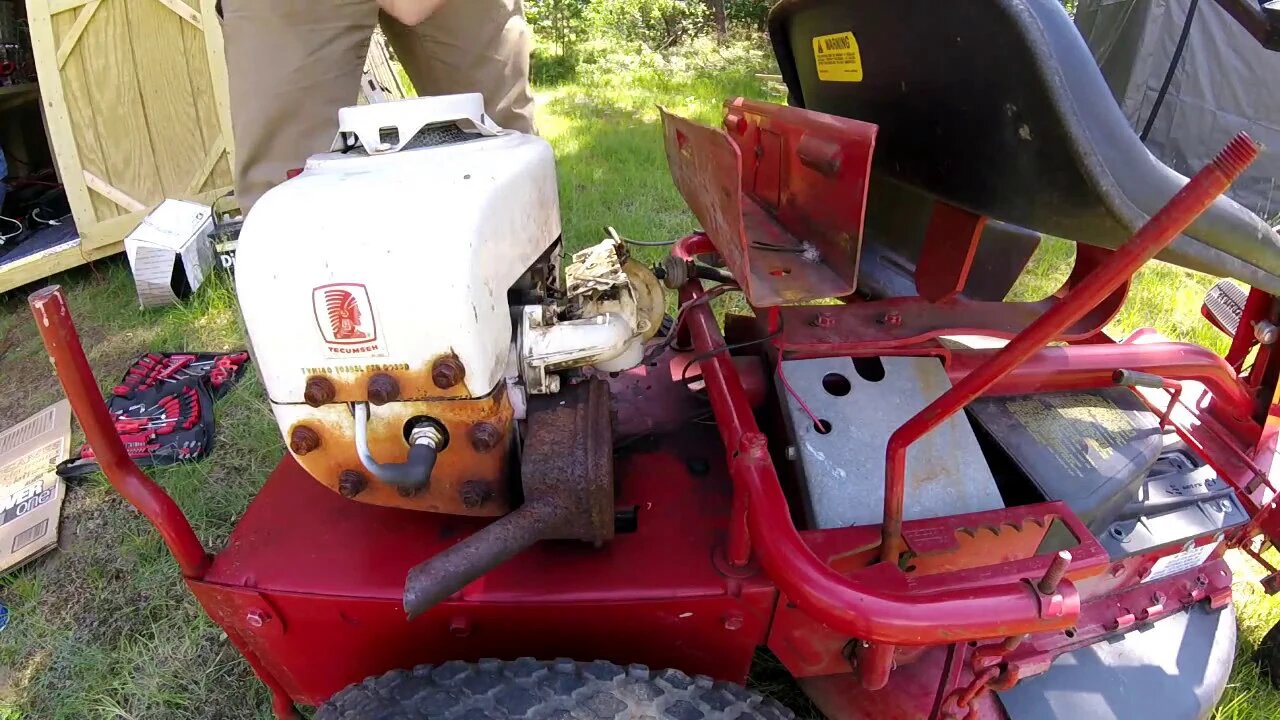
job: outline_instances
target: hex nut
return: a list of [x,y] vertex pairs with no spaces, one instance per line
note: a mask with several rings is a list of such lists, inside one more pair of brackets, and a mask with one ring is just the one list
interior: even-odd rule
[[333,401],[336,396],[336,389],[330,379],[319,376],[311,376],[306,381],[304,391],[304,401],[309,405],[317,408]]
[[465,376],[465,368],[455,356],[450,355],[437,359],[433,364],[431,374],[433,383],[440,389],[449,389],[462,382]]
[[355,470],[344,470],[339,475],[339,493],[345,497],[352,498],[362,492],[367,486],[368,482],[363,473]]
[[378,373],[369,378],[367,389],[367,396],[370,403],[376,406],[380,406],[397,400],[400,395],[400,388],[397,380],[391,375],[384,373]]
[[321,437],[315,430],[305,425],[298,425],[293,428],[290,434],[289,446],[293,453],[300,456],[305,455],[319,448],[321,444]]

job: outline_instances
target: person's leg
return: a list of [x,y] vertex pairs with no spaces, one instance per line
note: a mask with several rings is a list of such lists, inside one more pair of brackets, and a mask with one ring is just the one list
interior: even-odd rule
[[438,95],[479,92],[484,95],[487,113],[502,127],[528,133],[533,132],[533,101],[529,84],[529,62],[533,38],[524,18],[521,0],[447,0],[424,23],[409,28],[383,13],[381,17],[382,27],[419,95]]
[[270,188],[285,180],[287,171],[301,167],[310,155],[328,150],[337,131],[337,109],[356,103],[360,78],[378,13],[374,0],[223,0],[224,33],[236,154],[236,195],[245,212]]

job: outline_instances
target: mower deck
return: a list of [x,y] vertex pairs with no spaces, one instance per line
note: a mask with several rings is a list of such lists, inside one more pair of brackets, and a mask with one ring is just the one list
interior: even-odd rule
[[468,586],[462,593],[407,624],[401,600],[407,570],[486,524],[485,520],[355,504],[319,484],[288,455],[270,476],[204,577],[189,584],[209,613],[249,650],[259,667],[277,678],[295,701],[317,705],[348,684],[392,669],[430,662],[487,657],[515,658],[537,646],[544,655],[644,663],[739,681],[746,676],[756,645],[763,645],[777,591],[759,575],[739,580],[722,574],[707,549],[722,546],[731,498],[728,476],[713,426],[694,426],[656,442],[646,441],[618,458],[618,508],[636,507],[637,528],[599,549],[573,542],[542,542]]

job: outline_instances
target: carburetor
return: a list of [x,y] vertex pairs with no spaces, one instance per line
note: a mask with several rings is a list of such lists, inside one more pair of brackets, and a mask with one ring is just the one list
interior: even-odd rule
[[560,280],[561,231],[553,153],[542,138],[501,129],[484,113],[481,96],[473,94],[425,98],[341,109],[333,150],[311,157],[301,173],[265,194],[245,220],[237,255],[237,290],[251,344],[280,430],[296,460],[322,484],[356,501],[436,512],[491,516],[507,513],[518,494],[512,472],[528,396],[560,392],[564,374],[588,366],[614,372],[640,364],[643,343],[659,330],[664,307],[662,289],[650,270],[628,257],[624,244],[611,239],[575,254]]

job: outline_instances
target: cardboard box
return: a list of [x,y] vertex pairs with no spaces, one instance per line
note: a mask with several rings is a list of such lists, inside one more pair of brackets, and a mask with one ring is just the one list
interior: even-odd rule
[[198,288],[215,261],[208,237],[213,225],[212,211],[208,206],[186,201],[166,199],[150,213],[124,241],[125,249],[134,277],[140,305],[146,307],[169,305],[187,297]]
[[56,547],[58,526],[65,490],[63,481],[55,473],[56,465],[68,456],[70,448],[70,408],[67,400],[62,400],[20,423],[0,433],[0,573],[19,566]]

